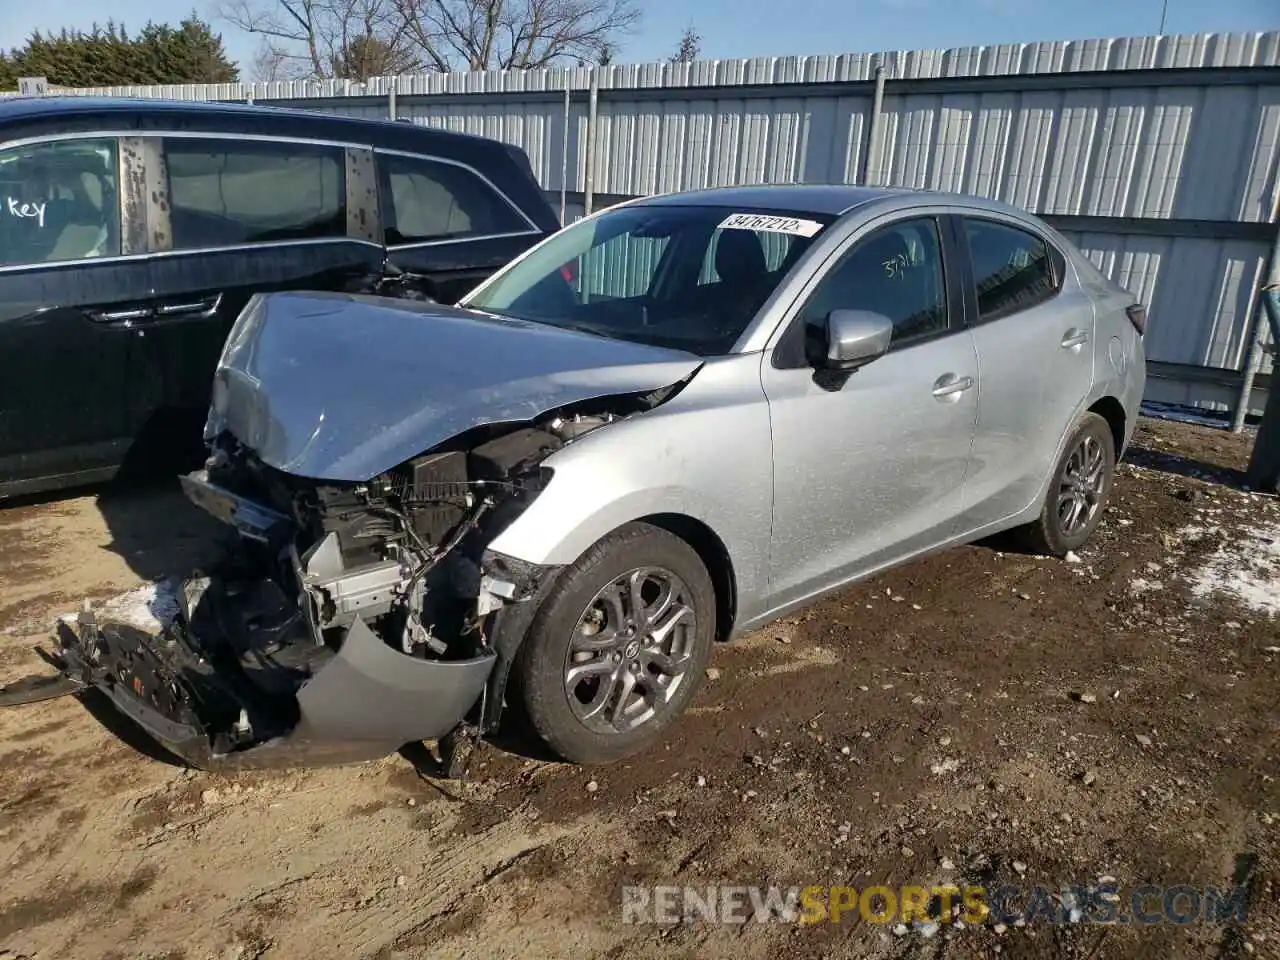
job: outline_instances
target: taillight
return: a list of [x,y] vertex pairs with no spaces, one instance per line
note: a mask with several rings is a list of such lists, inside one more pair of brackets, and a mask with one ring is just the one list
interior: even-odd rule
[[570,262],[560,266],[560,272],[564,280],[570,284],[574,284],[576,277],[576,262]]
[[1147,310],[1144,304],[1136,303],[1126,307],[1126,313],[1130,321],[1140,336],[1145,335],[1147,320]]

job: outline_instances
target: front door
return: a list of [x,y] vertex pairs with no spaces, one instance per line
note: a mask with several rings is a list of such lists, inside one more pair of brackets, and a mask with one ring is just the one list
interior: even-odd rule
[[126,397],[133,332],[124,321],[148,295],[150,284],[145,262],[120,258],[134,251],[121,239],[119,145],[115,138],[89,139],[76,138],[0,149],[0,494],[13,494],[45,484],[52,477],[88,481],[106,477],[130,441]]
[[431,298],[452,305],[487,277],[541,239],[544,233],[492,184],[466,165],[441,159],[378,150],[377,158],[383,221],[390,264],[401,270],[429,277]]
[[956,529],[976,419],[978,367],[972,336],[951,308],[939,219],[926,217],[892,222],[863,237],[821,278],[794,323],[818,328],[834,309],[870,310],[892,319],[895,332],[888,353],[848,375],[834,376],[795,364],[763,360],[762,378],[769,405],[773,440],[775,497],[770,561],[772,608],[783,607],[948,538]]

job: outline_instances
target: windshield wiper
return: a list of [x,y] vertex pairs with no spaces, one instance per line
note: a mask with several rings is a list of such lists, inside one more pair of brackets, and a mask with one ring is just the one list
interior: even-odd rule
[[612,339],[618,339],[615,335],[600,328],[587,324],[574,322],[572,323],[550,323],[549,325],[578,332],[585,333],[590,335]]

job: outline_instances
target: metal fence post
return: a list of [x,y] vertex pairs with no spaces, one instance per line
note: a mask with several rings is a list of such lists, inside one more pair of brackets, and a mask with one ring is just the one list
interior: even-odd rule
[[593,67],[591,73],[588,107],[585,156],[584,201],[584,215],[590,215],[593,211],[594,175],[596,148],[596,134],[599,92],[598,69]]
[[392,78],[388,93],[388,104],[389,118],[392,122],[398,119],[397,112],[397,94],[398,78]]
[[[1254,445],[1246,475],[1246,481],[1254,489],[1280,493],[1280,376],[1273,372],[1271,385],[1263,416]],[[1280,277],[1276,276],[1280,269],[1273,268],[1269,283],[1263,288],[1262,305],[1270,323],[1273,344],[1280,345]],[[1273,371],[1278,369],[1273,360]]]
[[[874,59],[874,74],[875,87],[871,114],[866,137],[860,179],[863,185],[878,185],[881,175],[880,164],[881,160],[879,147],[883,102],[886,79],[882,58],[878,53]],[[874,154],[875,164],[871,165]]]
[[[1243,430],[1251,402],[1253,385],[1263,357],[1263,343],[1268,326],[1263,299],[1256,290],[1250,299],[1249,351],[1231,428],[1232,432],[1239,433]],[[1280,162],[1278,162],[1276,194],[1273,204],[1271,222],[1275,230],[1271,250],[1268,256],[1263,288],[1280,280]],[[1271,390],[1274,394],[1280,388],[1277,377],[1273,374]]]
[[566,70],[564,97],[564,110],[562,138],[562,157],[560,203],[560,223],[564,226],[567,213],[567,193],[569,130],[571,119],[571,101],[570,96],[571,74]]

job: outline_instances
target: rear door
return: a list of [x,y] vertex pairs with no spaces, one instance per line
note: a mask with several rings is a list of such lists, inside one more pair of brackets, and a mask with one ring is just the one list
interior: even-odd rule
[[152,233],[156,248],[151,267],[154,291],[143,327],[131,385],[133,428],[141,433],[140,458],[152,445],[166,449],[178,439],[192,456],[199,451],[214,369],[230,327],[253,293],[292,289],[343,290],[364,287],[381,273],[385,253],[380,241],[372,151],[362,147],[294,139],[175,133],[152,140],[152,175],[167,201],[166,224]]
[[79,136],[0,147],[0,494],[20,493],[57,477],[85,481],[105,478],[129,444],[126,397],[133,332],[119,319],[147,296],[150,283],[146,263],[129,255],[138,253],[137,239],[121,230],[121,145],[115,137]]
[[966,307],[981,367],[981,387],[973,466],[966,489],[966,526],[975,530],[1020,513],[1040,496],[1040,488],[1056,458],[1059,444],[1087,398],[1093,382],[1094,314],[1091,301],[1068,271],[1065,258],[1042,234],[1018,222],[982,217],[957,217],[952,221],[960,247],[967,250]]
[[452,305],[497,269],[541,239],[544,234],[495,183],[467,164],[457,160],[379,149],[376,154],[388,259],[396,268],[430,277],[433,299]]

